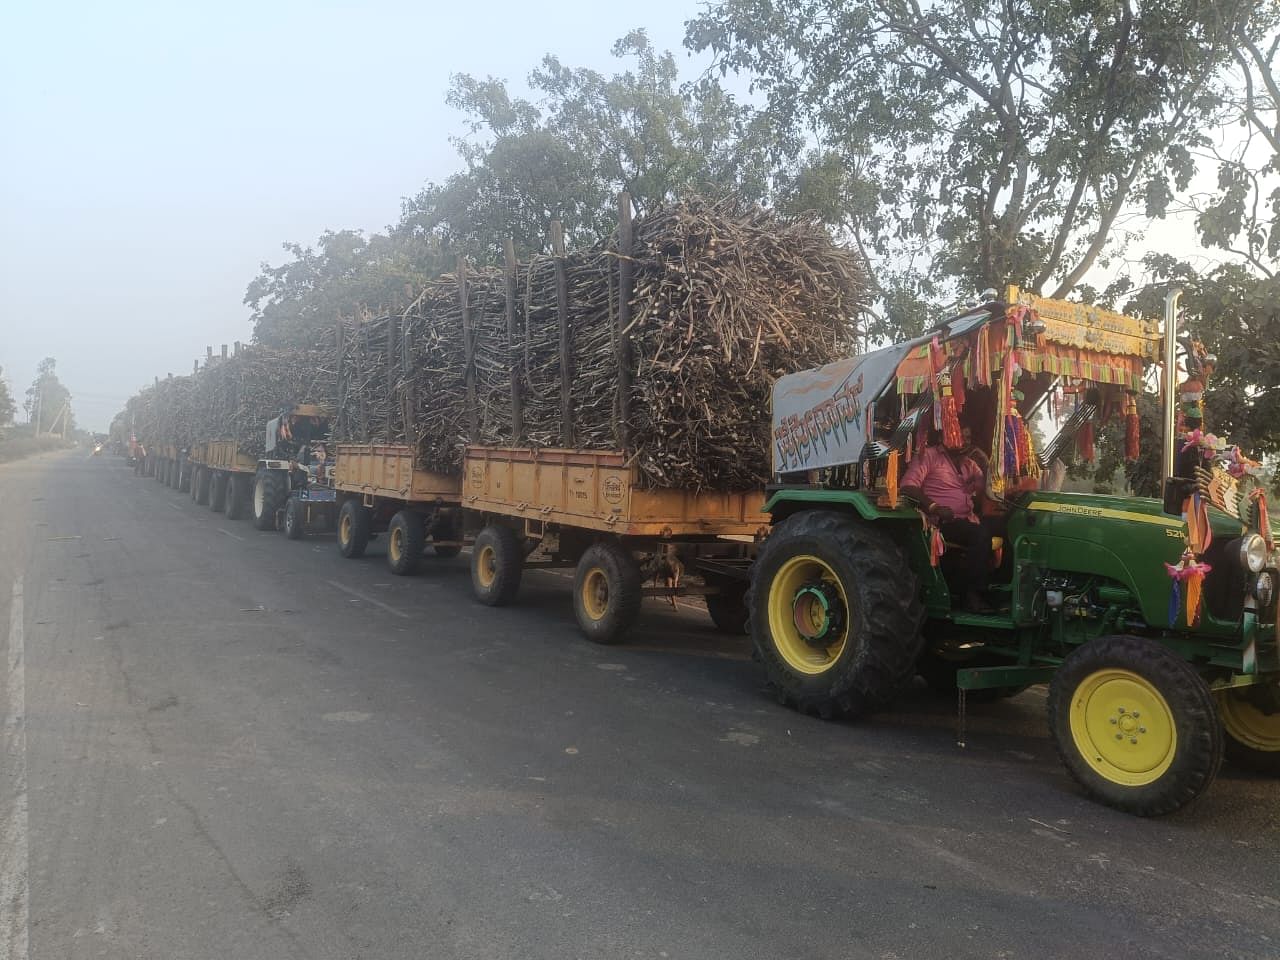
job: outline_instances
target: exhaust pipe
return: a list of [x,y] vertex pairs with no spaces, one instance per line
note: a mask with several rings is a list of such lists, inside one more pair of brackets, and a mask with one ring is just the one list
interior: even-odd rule
[[1182,288],[1174,288],[1166,295],[1164,318],[1163,430],[1162,449],[1162,476],[1166,481],[1174,475],[1176,442],[1177,378],[1176,350],[1177,346],[1178,322],[1177,316],[1178,304],[1183,292]]

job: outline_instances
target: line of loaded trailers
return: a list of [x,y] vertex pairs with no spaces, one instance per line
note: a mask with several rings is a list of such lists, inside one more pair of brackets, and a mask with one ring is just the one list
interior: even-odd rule
[[495,607],[514,601],[525,569],[574,568],[573,605],[578,623],[588,639],[605,644],[619,642],[636,622],[644,596],[702,596],[714,625],[728,633],[746,632],[745,598],[751,557],[767,526],[762,493],[644,488],[623,453],[614,451],[469,445],[458,474],[444,474],[421,469],[408,445],[376,443],[324,443],[328,414],[317,406],[301,405],[267,424],[267,454],[260,458],[248,457],[233,440],[198,443],[183,451],[172,445],[156,447],[137,459],[135,470],[191,495],[192,500],[232,519],[250,518],[259,530],[281,529],[292,540],[312,532],[333,531],[342,556],[360,558],[373,538],[385,535],[388,565],[397,576],[414,574],[428,553],[448,559],[470,545],[472,587],[478,601]]

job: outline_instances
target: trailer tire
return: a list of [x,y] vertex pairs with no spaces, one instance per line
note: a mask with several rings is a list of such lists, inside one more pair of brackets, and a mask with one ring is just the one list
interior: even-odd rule
[[398,576],[408,576],[415,573],[425,550],[425,526],[422,516],[410,510],[400,510],[392,518],[388,527],[387,558],[391,572]]
[[253,522],[256,529],[264,531],[276,529],[276,515],[283,508],[288,495],[287,484],[287,476],[283,471],[260,469],[255,474],[253,485]]
[[212,474],[208,467],[199,466],[193,486],[195,493],[195,502],[201,506],[206,506],[210,503]]
[[1192,666],[1159,643],[1139,636],[1116,635],[1095,638],[1070,653],[1051,680],[1048,701],[1048,722],[1059,754],[1070,775],[1096,800],[1134,815],[1155,816],[1170,813],[1197,799],[1216,778],[1223,756],[1223,730],[1211,690]]
[[605,540],[591,544],[584,552],[576,568],[574,580],[574,610],[581,630],[593,642],[609,645],[621,642],[638,618],[642,600],[642,574],[634,556],[617,541]]
[[708,613],[717,630],[725,634],[738,636],[746,634],[749,618],[746,603],[747,583],[725,578],[707,582],[709,586],[716,586],[722,591],[717,594],[709,594],[704,598]]
[[[1280,777],[1280,688],[1274,687],[1270,690],[1261,690],[1251,687],[1217,691],[1216,699],[1223,725],[1225,757],[1236,767],[1266,776]],[[1269,696],[1269,701],[1260,695]]]
[[471,576],[474,594],[477,600],[489,606],[501,606],[511,603],[518,593],[524,565],[524,551],[520,535],[512,528],[496,524],[484,527],[477,536],[473,546],[471,562]]
[[176,489],[177,485],[177,462],[172,459],[167,459],[166,464],[165,485],[172,489]]
[[222,512],[225,506],[226,487],[228,476],[224,471],[214,470],[210,481],[208,505],[210,510],[214,512]]
[[232,473],[228,477],[226,488],[226,495],[224,512],[229,520],[239,520],[243,518],[246,512],[248,499],[246,495],[244,475]]
[[187,461],[180,462],[179,481],[179,491],[187,494],[191,490],[192,473],[190,465]]
[[338,546],[342,556],[349,559],[363,557],[370,538],[371,519],[369,511],[356,498],[350,498],[344,501],[339,512],[337,538]]
[[297,540],[302,539],[305,533],[305,509],[302,503],[294,497],[290,496],[286,502],[284,510],[284,531],[287,538],[291,540]]
[[788,518],[774,528],[754,563],[747,602],[753,645],[780,702],[824,718],[862,716],[886,704],[912,675],[923,641],[922,626],[924,612],[915,575],[896,543],[881,531],[845,514],[809,509]]

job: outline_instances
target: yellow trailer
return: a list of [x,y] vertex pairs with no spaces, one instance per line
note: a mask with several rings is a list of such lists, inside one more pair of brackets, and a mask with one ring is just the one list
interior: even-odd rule
[[188,457],[191,469],[190,494],[193,501],[216,512],[225,512],[228,518],[234,520],[243,517],[247,512],[249,504],[249,493],[258,464],[257,459],[243,452],[235,440],[212,440],[195,444],[191,447]]
[[394,574],[407,575],[415,571],[429,542],[436,557],[447,558],[456,556],[462,547],[460,513],[461,477],[424,470],[415,463],[414,453],[408,445],[372,443],[362,444],[338,443],[332,475],[338,510],[337,533],[338,548],[345,558],[362,557],[369,541],[384,532],[388,535],[387,561]]
[[[645,488],[622,452],[472,445],[464,452],[462,501],[467,529],[475,532],[472,556],[472,584],[478,600],[493,606],[513,601],[526,566],[575,566],[573,599],[579,626],[590,639],[603,643],[618,642],[634,623],[644,596],[704,595],[713,622],[728,633],[744,631],[746,575],[755,544],[767,530],[763,491],[723,492]],[[686,574],[697,574],[703,583],[687,583]]]

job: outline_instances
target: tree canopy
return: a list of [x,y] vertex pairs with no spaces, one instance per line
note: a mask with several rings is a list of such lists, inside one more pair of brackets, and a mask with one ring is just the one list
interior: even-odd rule
[[70,407],[71,393],[56,376],[56,360],[46,356],[37,366],[37,375],[26,391],[23,407],[37,435],[56,427],[60,430],[64,427],[69,434],[74,428],[74,418]]
[[921,303],[1013,282],[1052,296],[1067,296],[1116,241],[1121,215],[1138,203],[1151,216],[1163,215],[1174,192],[1186,189],[1197,167],[1194,155],[1230,97],[1242,37],[1255,36],[1272,9],[1266,0],[1168,0],[1159,4],[1108,0],[968,0],[947,5],[914,0],[723,0],[688,25],[688,45],[717,53],[720,70],[745,72],[766,98],[776,161],[789,163],[799,184],[814,177],[842,199],[832,209],[873,258],[890,315],[885,334],[918,322]]
[[14,401],[8,383],[3,376],[3,369],[0,367],[0,425],[5,425],[11,422],[16,409]]

